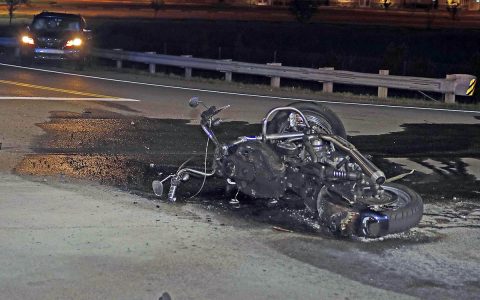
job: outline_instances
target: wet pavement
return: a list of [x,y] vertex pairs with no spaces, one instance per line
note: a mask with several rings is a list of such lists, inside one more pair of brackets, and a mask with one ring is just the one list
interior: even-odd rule
[[397,172],[404,172],[409,170],[400,170],[403,165],[409,169],[414,169],[418,171],[404,179],[404,183],[419,192],[426,202],[446,201],[461,199],[480,200],[480,123],[476,124],[402,124],[403,131],[373,136],[356,136],[349,138],[360,150],[373,156],[375,163],[385,171],[387,177],[395,176]]

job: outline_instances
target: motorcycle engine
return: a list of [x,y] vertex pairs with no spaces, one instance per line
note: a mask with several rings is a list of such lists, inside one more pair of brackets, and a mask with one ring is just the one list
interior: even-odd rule
[[243,193],[258,198],[279,198],[285,193],[286,187],[285,176],[286,168],[278,154],[267,145],[258,141],[249,141],[239,145],[233,154],[229,155],[225,165],[225,175],[236,182],[239,190]]

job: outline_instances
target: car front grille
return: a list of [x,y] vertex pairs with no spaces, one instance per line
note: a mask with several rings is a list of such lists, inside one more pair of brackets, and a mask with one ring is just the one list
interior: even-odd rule
[[54,38],[38,37],[37,40],[37,47],[44,48],[55,48],[60,49],[58,48],[63,48],[63,44],[64,42],[63,40],[58,38]]

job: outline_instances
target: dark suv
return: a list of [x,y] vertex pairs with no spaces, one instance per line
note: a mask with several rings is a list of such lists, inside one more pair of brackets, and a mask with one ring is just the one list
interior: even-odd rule
[[86,22],[80,15],[50,12],[43,12],[34,16],[31,25],[27,29],[20,37],[21,60],[25,63],[29,63],[36,59],[73,60],[77,62],[79,66],[82,66],[89,51],[91,38],[91,32],[86,29]]

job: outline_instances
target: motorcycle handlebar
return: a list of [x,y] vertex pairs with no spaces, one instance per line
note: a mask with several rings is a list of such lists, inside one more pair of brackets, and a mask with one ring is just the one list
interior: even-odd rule
[[201,117],[203,121],[207,121],[211,119],[211,118],[225,109],[230,107],[230,105],[226,105],[217,109],[217,107],[215,106],[211,106],[201,114]]
[[217,108],[214,106],[210,106],[209,108],[201,113],[201,116],[202,120],[208,120],[216,114]]
[[217,118],[218,119],[213,119],[213,117],[223,110],[230,107],[230,105],[228,105],[218,108],[215,106],[211,106],[201,113],[201,120],[200,124],[203,130],[207,135],[214,143],[216,147],[220,147],[220,144],[214,133],[211,128],[211,127],[219,125],[221,123],[221,119]]

